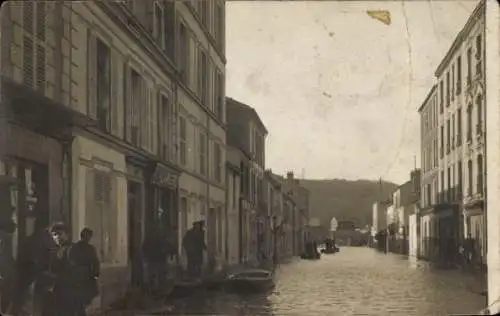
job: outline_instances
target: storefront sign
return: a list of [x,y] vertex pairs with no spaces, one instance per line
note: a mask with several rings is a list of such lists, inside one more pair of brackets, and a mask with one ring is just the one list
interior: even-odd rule
[[160,165],[157,165],[153,174],[152,181],[152,183],[157,185],[159,186],[163,186],[173,188],[177,188],[178,176],[171,171],[164,167]]

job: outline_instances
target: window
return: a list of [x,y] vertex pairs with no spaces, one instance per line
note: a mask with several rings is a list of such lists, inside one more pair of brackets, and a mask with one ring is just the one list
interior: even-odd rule
[[216,69],[215,78],[215,88],[214,86],[215,94],[215,103],[214,107],[216,116],[220,121],[223,121],[224,117],[224,86],[223,77],[221,73],[217,70]]
[[483,193],[484,184],[483,181],[483,159],[482,155],[478,155],[477,160],[477,193],[482,195]]
[[153,32],[154,38],[155,40],[162,49],[165,48],[165,37],[163,33],[165,28],[164,23],[164,14],[163,9],[158,2],[154,2],[154,25]]
[[446,137],[447,141],[446,143],[447,153],[451,152],[450,151],[450,146],[451,140],[450,138],[451,134],[450,123],[450,119],[448,119],[446,125],[446,133],[447,131]]
[[440,157],[443,158],[444,156],[444,125],[442,125],[441,128],[441,140]]
[[473,164],[472,160],[469,160],[468,163],[468,196],[472,196],[473,178]]
[[46,3],[42,2],[31,2],[27,1],[23,3],[22,19],[23,21],[23,54],[22,58],[23,68],[23,84],[44,94],[45,94],[46,76],[46,50],[45,46],[46,24]]
[[200,98],[203,105],[207,106],[208,100],[208,62],[206,53],[202,50],[200,50],[200,56],[201,62],[199,63],[200,67],[200,71],[199,72],[198,77],[199,83],[198,81],[199,88]]
[[467,108],[467,140],[470,141],[472,140],[472,106],[470,103]]
[[224,31],[225,19],[224,17],[223,6],[219,3],[216,4],[215,21],[215,37],[218,45],[221,50],[223,50],[224,46]]
[[442,195],[443,197],[444,189],[444,171],[441,171],[441,185],[440,187],[441,191],[440,189],[441,194],[440,194],[441,196],[439,200],[441,202],[443,202]]
[[450,86],[451,92],[451,101],[454,101],[455,97],[455,64],[452,65],[451,80],[451,88]]
[[214,143],[214,175],[215,179],[218,183],[222,182],[222,154],[221,145],[217,143]]
[[472,48],[468,48],[467,53],[467,85],[468,87],[471,83],[472,77],[471,79],[472,73]]
[[133,70],[131,72],[131,82],[132,86],[131,95],[131,107],[130,132],[130,142],[135,146],[140,146],[141,142],[140,122],[140,118],[141,108],[143,104],[143,80],[139,74]]
[[185,25],[182,22],[180,25],[180,36],[179,34],[180,42],[180,49],[178,58],[179,62],[179,70],[181,74],[181,77],[186,84],[189,79],[189,74],[188,64],[190,51],[188,31]]
[[451,149],[453,150],[455,147],[455,114],[452,114],[451,127]]
[[450,74],[449,70],[446,74],[446,105],[449,106],[450,104]]
[[440,97],[440,113],[443,113],[444,109],[444,88],[443,81],[440,81],[439,85],[440,93],[439,91]]
[[161,115],[158,116],[160,129],[161,133],[159,138],[160,142],[160,156],[165,160],[170,160],[171,155],[169,155],[171,148],[171,119],[170,106],[168,98],[164,95],[160,93],[160,107]]
[[456,94],[459,95],[460,95],[462,86],[461,87],[462,71],[462,63],[461,56],[458,56],[457,61],[457,69],[456,88]]
[[96,94],[96,111],[98,126],[102,131],[110,132],[111,126],[111,55],[110,48],[105,43],[98,39],[96,40],[96,58],[97,60],[95,72],[96,78],[96,84],[95,88]]
[[207,139],[206,134],[200,131],[199,136],[199,170],[202,175],[206,175],[206,166],[207,146]]
[[482,128],[483,121],[482,108],[482,96],[480,95],[478,95],[476,99],[477,115],[477,119],[476,134],[479,135],[481,134],[483,129]]
[[451,197],[451,169],[449,166],[447,169],[447,180],[446,197],[447,201],[450,201]]
[[462,161],[458,161],[457,165],[458,189],[458,197],[461,198],[462,196],[463,175],[462,162]]
[[180,115],[179,119],[180,133],[180,163],[182,166],[186,166],[187,162],[187,132],[186,119]]
[[481,35],[478,35],[476,38],[476,55],[475,53],[476,61],[476,75],[480,76],[482,73],[482,63],[481,59],[482,53],[482,39]]
[[461,109],[460,107],[457,111],[457,146],[459,146],[461,145],[462,131],[462,114]]
[[87,174],[88,178],[87,184],[90,192],[92,193],[92,200],[88,203],[86,211],[86,226],[93,230],[93,234],[92,243],[96,248],[99,258],[103,262],[113,262],[114,248],[116,244],[116,230],[117,230],[115,213],[111,202],[112,190],[112,185],[111,176],[107,173],[93,170],[89,170]]
[[232,197],[233,201],[233,205],[236,210],[238,208],[237,193],[237,178],[236,173],[232,173],[233,192]]
[[208,7],[208,1],[200,1],[200,11],[201,19],[203,26],[208,27],[208,18],[209,20],[208,12],[209,14]]

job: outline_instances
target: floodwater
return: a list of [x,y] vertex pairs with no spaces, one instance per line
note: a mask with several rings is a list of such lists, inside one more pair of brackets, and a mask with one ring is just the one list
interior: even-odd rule
[[276,287],[271,293],[245,296],[228,293],[212,292],[173,301],[174,309],[169,312],[170,315],[324,315],[417,315],[421,316],[459,314],[473,314],[485,307],[486,297],[477,294],[482,288],[481,282],[471,275],[464,275],[458,270],[437,270],[430,268],[428,264],[409,260],[403,256],[379,253],[370,248],[343,247],[340,252],[334,255],[323,255],[321,259],[316,261],[297,260],[280,267],[276,275]]

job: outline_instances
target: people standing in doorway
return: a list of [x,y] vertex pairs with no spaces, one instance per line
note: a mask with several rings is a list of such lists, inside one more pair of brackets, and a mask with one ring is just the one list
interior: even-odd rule
[[72,273],[74,280],[72,287],[69,291],[73,291],[75,310],[75,314],[79,316],[86,315],[85,309],[90,305],[92,301],[98,294],[98,280],[100,273],[100,264],[96,250],[94,246],[90,244],[93,234],[92,230],[85,228],[80,232],[80,240],[73,245],[69,253],[70,268],[68,271]]
[[186,253],[187,259],[187,268],[189,276],[195,278],[201,278],[201,270],[203,263],[203,251],[207,249],[205,242],[204,229],[204,221],[193,222],[193,227],[187,231],[183,239],[183,246]]

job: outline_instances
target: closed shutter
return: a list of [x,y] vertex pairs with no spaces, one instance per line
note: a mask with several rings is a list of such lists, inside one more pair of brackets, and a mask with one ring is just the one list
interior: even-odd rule
[[97,50],[96,46],[97,43],[95,35],[88,28],[87,33],[88,61],[87,71],[88,73],[88,85],[87,90],[88,104],[87,106],[88,114],[91,118],[96,119],[97,117],[97,95],[96,91],[97,87],[96,77],[97,63],[97,58],[96,54]]
[[34,84],[34,80],[33,76],[34,72],[34,53],[33,40],[28,36],[24,36],[23,39],[23,84],[28,87],[32,88]]

